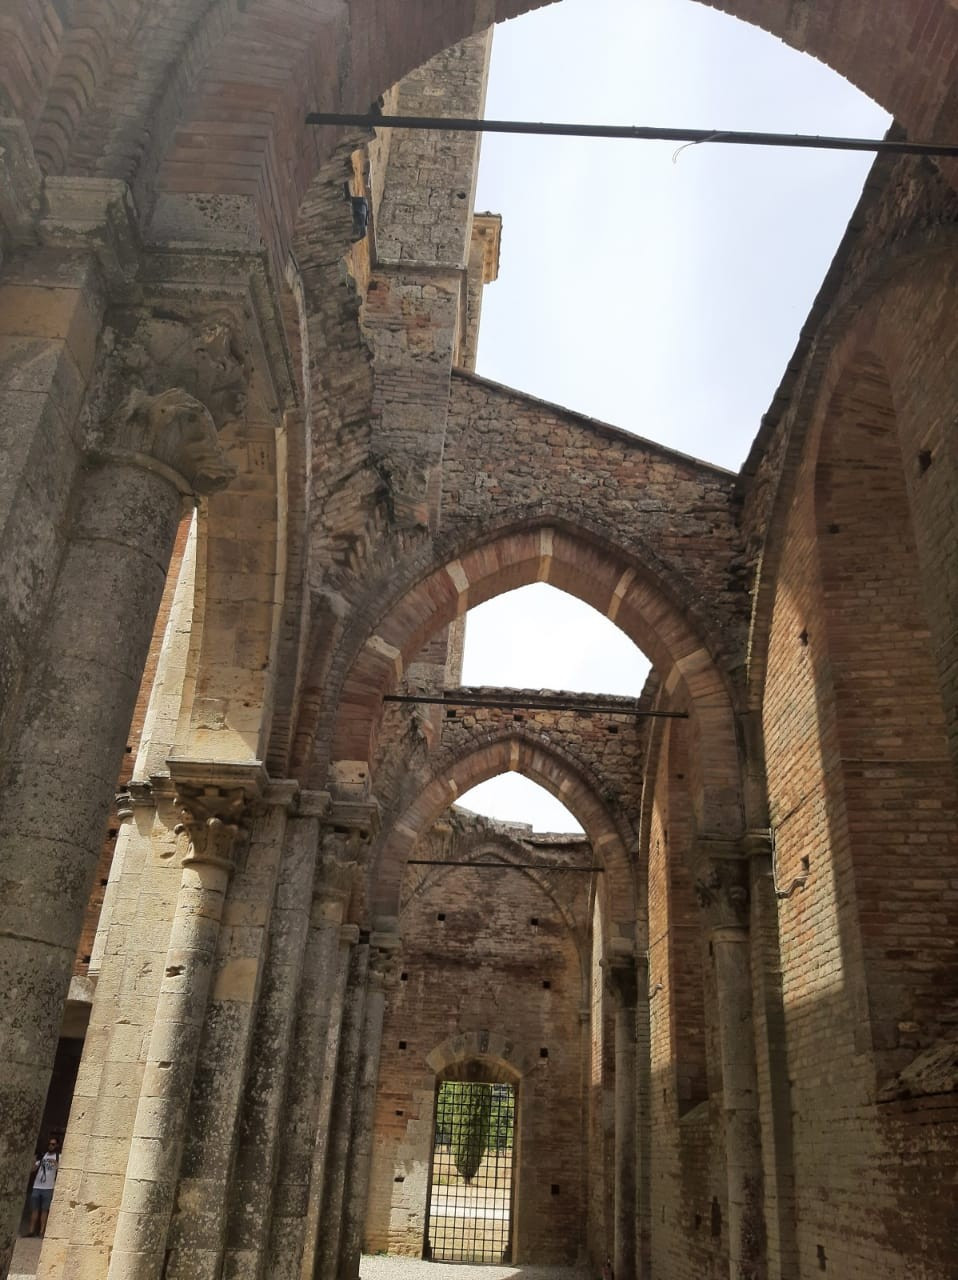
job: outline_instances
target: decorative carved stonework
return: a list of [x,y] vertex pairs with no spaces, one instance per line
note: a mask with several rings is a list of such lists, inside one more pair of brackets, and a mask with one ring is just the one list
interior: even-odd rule
[[183,863],[207,863],[233,871],[237,840],[242,830],[248,802],[245,788],[227,789],[214,786],[201,788],[179,783],[174,803],[183,815],[183,821],[174,828],[177,834],[188,833],[191,847]]
[[707,911],[712,927],[741,927],[747,925],[749,909],[748,868],[747,860],[735,854],[726,855],[715,853],[702,858],[702,869],[693,886],[700,907]]
[[245,410],[249,372],[248,361],[236,338],[236,321],[228,311],[221,311],[205,316],[178,315],[164,311],[142,316],[128,340],[118,344],[115,353],[130,378],[146,393],[156,394],[174,387],[202,403],[210,415],[216,430],[241,418]]
[[120,415],[124,439],[131,452],[149,456],[182,476],[196,493],[207,494],[224,488],[236,474],[236,468],[227,461],[219,442],[212,416],[202,403],[177,386],[153,396],[139,390],[132,391]]
[[398,978],[401,941],[398,932],[375,930],[370,937],[369,980],[370,986],[388,990],[396,985]]
[[204,494],[223,488],[236,473],[219,442],[218,432],[226,425],[243,417],[250,372],[248,359],[238,344],[235,319],[226,311],[206,316],[178,315],[168,310],[157,310],[135,317],[125,335],[112,332],[112,346],[103,375],[104,403],[98,415],[107,426],[108,437],[94,444],[95,452],[117,453],[157,463],[180,476],[192,492]]

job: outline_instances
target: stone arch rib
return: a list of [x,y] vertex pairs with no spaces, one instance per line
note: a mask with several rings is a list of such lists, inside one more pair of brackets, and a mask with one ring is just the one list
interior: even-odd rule
[[[683,591],[671,590],[637,561],[576,531],[546,522],[534,527],[504,530],[427,570],[386,609],[355,646],[356,655],[341,682],[330,754],[332,760],[372,760],[384,695],[395,690],[407,665],[430,636],[471,607],[510,590],[536,582],[547,582],[590,604],[616,624],[649,656],[674,701],[687,704],[702,763],[702,794],[697,797],[700,825],[716,833],[738,835],[742,822],[738,753],[731,692],[712,652],[677,602]],[[322,786],[325,777],[312,780]]]
[[482,744],[433,770],[431,775],[386,827],[370,871],[372,915],[398,916],[402,875],[408,857],[442,812],[474,785],[507,771],[515,771],[538,783],[566,805],[582,825],[597,860],[603,863],[609,882],[607,897],[612,905],[610,925],[624,937],[632,937],[636,926],[634,847],[598,795],[596,782],[587,778],[555,750],[514,734],[507,734]]

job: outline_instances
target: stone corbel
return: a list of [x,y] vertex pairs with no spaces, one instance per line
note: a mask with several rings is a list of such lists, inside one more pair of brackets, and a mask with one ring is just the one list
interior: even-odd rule
[[743,929],[748,927],[749,909],[748,860],[743,856],[740,843],[729,839],[701,836],[696,840],[695,859],[697,872],[693,887],[700,907],[707,913],[710,928]]

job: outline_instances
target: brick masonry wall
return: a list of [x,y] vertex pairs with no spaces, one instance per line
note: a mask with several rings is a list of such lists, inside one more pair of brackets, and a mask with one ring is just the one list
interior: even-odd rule
[[574,525],[579,517],[595,524],[624,545],[643,549],[646,561],[658,567],[669,588],[692,614],[704,603],[702,627],[717,652],[732,652],[742,640],[747,600],[731,474],[610,427],[458,370],[452,380],[449,420],[443,465],[443,514],[444,530],[531,518],[537,511],[564,513]]
[[[621,712],[606,714],[499,707],[424,707],[413,710],[402,704],[387,704],[374,767],[377,780],[377,796],[387,812],[397,811],[411,798],[417,786],[437,768],[437,759],[460,759],[489,739],[515,731],[559,748],[600,783],[600,796],[628,829],[637,829],[642,758],[643,721],[634,716],[635,700],[624,698],[610,701],[611,706],[621,706]],[[461,687],[454,691],[458,696],[507,701],[553,694],[570,702],[588,704],[588,696],[558,691],[505,689],[483,686]]]
[[[946,1275],[952,1260],[941,1180],[954,1134],[953,1087],[923,1068],[953,1016],[954,979],[939,940],[954,935],[954,821],[942,713],[933,695],[927,624],[913,587],[919,578],[904,506],[901,454],[889,446],[888,391],[877,394],[872,365],[849,362],[840,396],[821,405],[796,483],[776,588],[764,713],[778,884],[786,890],[807,871],[807,881],[781,904],[782,965],[794,1123],[799,1255],[809,1272],[821,1257],[842,1276],[908,1276],[919,1255],[931,1276]],[[915,1094],[911,1107],[880,1101]],[[893,1074],[908,1062],[909,1085]]]
[[[409,867],[403,886],[399,979],[387,1002],[375,1127],[375,1149],[365,1248],[418,1255],[423,1245],[423,1222],[433,1130],[436,1076],[426,1057],[451,1037],[485,1033],[512,1046],[508,1061],[522,1064],[519,1094],[516,1262],[573,1263],[580,1249],[584,1203],[583,1049],[589,1026],[579,1016],[585,1005],[584,975],[587,971],[589,876],[573,872],[483,871]],[[589,866],[592,852],[581,840],[556,843],[454,812],[452,818],[421,843],[417,856],[519,860]]]
[[648,859],[650,1071],[650,1111],[652,1162],[650,1213],[653,1257],[663,1273],[678,1280],[717,1279],[728,1274],[727,1239],[723,1228],[727,1195],[720,1103],[721,1089],[720,1061],[715,1040],[715,995],[702,918],[693,894],[691,864],[691,813],[683,723],[675,720],[661,729],[649,832]]

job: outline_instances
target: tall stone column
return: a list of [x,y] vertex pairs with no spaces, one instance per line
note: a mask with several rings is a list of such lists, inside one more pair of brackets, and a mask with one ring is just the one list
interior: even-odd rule
[[[247,1277],[277,1273],[274,1265],[267,1265],[270,1219],[277,1177],[289,1158],[288,1143],[299,1151],[304,1133],[313,1127],[320,1084],[328,1007],[344,903],[349,897],[349,869],[319,854],[321,820],[330,803],[327,793],[304,793],[297,816],[290,823],[289,847],[293,857],[277,903],[279,919],[269,957],[247,1088],[231,1199],[224,1276]],[[308,1167],[308,1148],[303,1158]]]
[[22,1202],[22,1193],[44,1100],[76,944],[169,561],[184,497],[222,487],[233,474],[219,447],[214,420],[204,404],[178,387],[151,396],[144,390],[124,401],[92,454],[76,495],[75,516],[13,735],[0,771],[0,860],[5,884],[0,899],[0,1112],[5,1116],[0,1146],[0,1267],[7,1265]]
[[400,944],[398,930],[378,930],[371,935],[367,993],[362,1038],[362,1049],[349,1155],[348,1179],[343,1218],[343,1231],[337,1280],[358,1280],[362,1243],[369,1189],[373,1142],[373,1133],[387,989],[394,976],[395,962]]
[[[218,1280],[222,1272],[228,1216],[234,1195],[234,1167],[243,1125],[244,1101],[259,1093],[263,1074],[249,1072],[254,1029],[263,1018],[270,1027],[279,1005],[288,998],[276,988],[296,988],[305,924],[302,902],[308,899],[314,851],[286,844],[287,811],[299,795],[297,783],[279,781],[264,786],[252,823],[246,852],[232,877],[219,931],[212,983],[193,1079],[173,1213],[166,1242],[164,1280]],[[285,1063],[285,1044],[269,1046],[280,1073]],[[170,761],[176,775],[183,766],[181,761]]]
[[748,923],[748,868],[733,842],[699,838],[700,874],[694,886],[701,906],[707,910],[709,947],[716,978],[719,1045],[722,1077],[722,1102],[727,1170],[729,1265],[730,1280],[766,1280],[767,1272],[759,1101],[753,1021],[750,942]]
[[[330,1049],[333,1072],[342,1010],[341,1001],[346,956],[343,949],[342,922],[351,895],[358,863],[338,856],[343,850],[331,847],[327,837],[314,882],[309,931],[291,1047],[289,1072],[282,1114],[277,1125],[276,1186],[267,1236],[259,1245],[267,1259],[266,1270],[270,1276],[291,1277],[299,1273],[310,1232],[310,1218],[317,1219],[321,1196],[310,1194],[317,1146],[325,1150],[329,1100],[323,1112],[324,1085],[331,1100]],[[322,1188],[322,1162],[318,1170],[318,1186]]]
[[636,1280],[636,1182],[637,1126],[636,1033],[637,975],[634,957],[614,954],[605,961],[607,983],[613,999],[615,1048],[615,1139],[614,1154],[613,1269],[617,1280]]
[[[339,931],[339,947],[329,998],[326,1041],[315,1131],[315,1141],[304,1184],[305,1211],[296,1222],[290,1217],[274,1216],[271,1243],[272,1274],[278,1277],[300,1277],[305,1280],[318,1276],[320,1237],[332,1124],[333,1105],[337,1086],[337,1073],[344,1022],[347,977],[350,970],[350,958],[359,941],[360,932],[357,925],[344,924]],[[293,1203],[289,1195],[291,1184],[285,1184],[282,1204],[289,1205]],[[292,1235],[290,1226],[295,1226],[295,1243],[291,1246],[281,1242]],[[287,1255],[291,1260],[288,1269],[284,1269],[283,1260]]]
[[363,1038],[364,1016],[370,953],[368,935],[361,934],[352,950],[346,982],[343,1016],[326,1155],[319,1233],[312,1280],[337,1280],[342,1235],[346,1184],[348,1176],[354,1112],[357,1097]]
[[261,788],[261,766],[211,765],[210,785],[178,783],[177,800],[185,819],[179,830],[189,841],[160,990],[136,1114],[122,1201],[108,1275],[111,1280],[153,1280],[160,1275],[178,1176],[191,1088],[212,983],[220,924],[229,883],[245,838],[240,825]]

